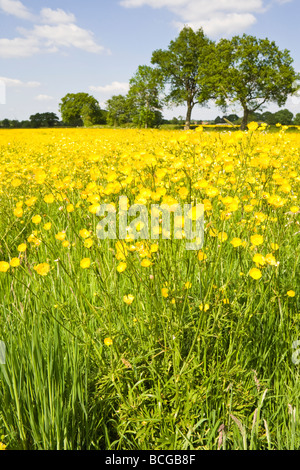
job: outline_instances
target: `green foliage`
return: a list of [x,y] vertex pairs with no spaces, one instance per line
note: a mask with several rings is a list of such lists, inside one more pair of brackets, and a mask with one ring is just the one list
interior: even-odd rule
[[151,62],[156,65],[162,77],[163,82],[170,88],[165,96],[165,100],[169,104],[181,105],[186,104],[187,108],[186,127],[190,127],[191,116],[194,106],[198,103],[204,104],[211,97],[209,89],[206,85],[203,79],[200,85],[198,80],[202,73],[202,67],[206,60],[213,42],[205,36],[202,29],[195,32],[189,27],[184,27],[177,38],[171,41],[167,50],[157,50],[153,52]]
[[115,95],[110,98],[106,103],[107,111],[107,124],[114,127],[121,126],[130,121],[130,108],[127,97],[120,94],[121,95]]
[[294,124],[298,126],[300,126],[300,113],[297,113],[294,119]]
[[58,125],[59,121],[59,119],[55,113],[51,112],[47,112],[45,113],[38,113],[30,116],[29,120],[30,118],[31,127],[36,128],[47,127],[54,127]]
[[130,79],[130,88],[127,96],[128,104],[131,110],[132,121],[139,127],[153,127],[159,124],[162,118],[161,112],[162,106],[160,98],[160,93],[162,85],[160,73],[155,69],[149,66],[145,65],[143,66],[139,66],[137,71],[134,76]]
[[89,126],[95,124],[103,124],[105,120],[103,113],[100,108],[98,101],[92,96],[86,93],[77,93],[75,94],[68,94],[62,98],[59,108],[64,123],[73,126],[83,126],[81,125]]
[[244,111],[242,129],[246,128],[250,114],[255,112],[268,102],[277,103],[280,107],[285,104],[288,95],[293,93],[295,80],[299,77],[291,66],[293,61],[287,49],[281,51],[274,42],[267,39],[257,39],[256,37],[245,34],[241,37],[235,35],[231,40],[221,39],[206,64],[206,69],[201,81],[207,81],[214,92],[216,103],[225,109],[229,101],[239,103]]

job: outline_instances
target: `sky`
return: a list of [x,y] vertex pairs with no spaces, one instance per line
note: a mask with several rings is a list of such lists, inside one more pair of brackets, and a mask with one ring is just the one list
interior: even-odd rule
[[[105,103],[113,95],[127,93],[130,79],[135,73],[139,65],[151,65],[152,52],[157,49],[167,49],[170,41],[176,38],[184,25],[190,26],[196,30],[202,27],[208,37],[215,40],[245,33],[275,41],[280,49],[288,49],[294,61],[293,66],[300,73],[299,23],[300,13],[300,0],[83,0],[0,0],[0,120],[5,118],[23,120],[38,112],[54,112],[59,116],[59,101],[68,93],[86,92],[92,95],[99,101],[101,108],[105,110]],[[193,119],[209,120],[223,114],[212,102],[209,107],[195,106],[193,113]],[[164,109],[163,114],[166,119],[186,115],[184,106],[170,109]],[[300,112],[300,100],[290,97],[285,106],[295,114]],[[268,110],[277,111],[276,105],[269,105]],[[227,112],[241,112],[235,108],[230,108]]]

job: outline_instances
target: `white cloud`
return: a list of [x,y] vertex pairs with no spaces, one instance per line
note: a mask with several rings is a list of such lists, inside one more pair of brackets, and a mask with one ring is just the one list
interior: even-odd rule
[[35,38],[26,38],[18,37],[13,39],[1,38],[0,41],[0,58],[14,58],[29,57],[39,52],[40,50],[40,46]]
[[222,34],[228,35],[243,32],[257,21],[255,15],[266,11],[264,0],[247,0],[247,2],[239,0],[143,0],[121,0],[120,4],[127,8],[134,8],[144,6],[148,6],[154,8],[166,8],[177,16],[178,20],[174,21],[174,25],[181,29],[184,25],[188,25],[195,29],[202,27],[207,34],[215,37]]
[[129,83],[114,81],[112,83],[104,86],[90,86],[89,88],[91,91],[101,93],[106,95],[107,94],[114,94],[112,95],[127,93],[129,89]]
[[28,38],[35,39],[39,42],[41,49],[45,48],[51,48],[55,51],[57,47],[73,47],[94,53],[100,53],[105,51],[105,48],[95,42],[93,33],[82,28],[72,23],[67,24],[49,25],[35,25],[33,30],[18,29],[22,34]]
[[44,94],[40,94],[38,95],[34,98],[36,101],[45,102],[54,100],[55,99],[51,96]]
[[34,81],[24,82],[18,79],[14,79],[6,77],[0,77],[0,82],[4,83],[7,87],[13,87],[18,88],[22,87],[22,88],[26,87],[27,88],[35,88],[40,86],[41,84],[38,82]]
[[29,11],[23,4],[21,1],[17,0],[0,0],[0,9],[4,12],[22,19],[33,19],[33,16]]
[[92,32],[82,28],[76,24],[76,16],[72,13],[68,13],[61,9],[54,10],[50,8],[43,8],[38,17],[33,17],[19,0],[0,0],[0,8],[7,13],[22,18],[31,19],[34,23],[33,28],[29,29],[21,28],[16,28],[21,36],[12,39],[4,38],[0,38],[0,58],[5,58],[28,57],[40,53],[51,53],[60,51],[63,48],[77,48],[92,53],[99,54],[104,52],[111,53],[106,49],[97,43]]
[[61,9],[54,10],[50,8],[43,8],[40,13],[40,17],[42,22],[44,23],[51,24],[56,24],[75,23],[76,21],[75,15],[72,13],[68,13]]

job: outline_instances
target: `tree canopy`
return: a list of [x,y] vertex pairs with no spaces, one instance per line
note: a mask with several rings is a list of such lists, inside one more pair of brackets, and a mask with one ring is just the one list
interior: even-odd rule
[[160,94],[162,86],[161,77],[160,73],[151,67],[146,65],[139,66],[134,76],[129,81],[130,86],[127,98],[131,112],[132,122],[140,127],[150,127],[158,124],[162,118],[161,110],[162,108],[162,104],[160,98]]
[[210,39],[206,37],[202,29],[195,31],[191,28],[186,26],[182,30],[177,38],[171,41],[167,50],[157,50],[152,53],[151,63],[157,66],[165,86],[169,88],[165,95],[165,102],[172,105],[187,105],[186,124],[186,128],[190,127],[192,112],[194,106],[198,103],[203,104],[209,100],[210,96],[210,92],[204,80],[200,82],[199,78],[202,73],[202,68],[206,60],[213,43]]
[[260,109],[267,103],[274,102],[280,107],[284,105],[289,94],[293,94],[295,81],[299,78],[292,66],[293,61],[287,49],[281,51],[274,42],[267,39],[257,39],[256,37],[244,34],[242,37],[234,36],[231,40],[221,39],[208,58],[201,82],[205,81],[211,89],[217,104],[225,109],[229,103],[239,103],[244,112],[241,128],[246,129],[249,115]]
[[69,125],[76,126],[80,126],[85,125],[87,126],[95,124],[101,124],[105,122],[105,118],[97,100],[92,96],[86,93],[82,93],[70,94],[70,93],[63,97],[59,106],[60,113],[61,113],[63,122]]

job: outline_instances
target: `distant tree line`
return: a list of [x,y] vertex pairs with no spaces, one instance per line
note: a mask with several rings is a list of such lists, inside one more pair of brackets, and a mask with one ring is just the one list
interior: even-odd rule
[[39,128],[43,127],[47,128],[56,127],[62,126],[63,124],[55,113],[51,112],[44,113],[37,113],[29,117],[29,120],[24,120],[20,121],[15,119],[11,120],[7,119],[7,118],[0,121],[0,128]]
[[[273,126],[277,124],[286,125],[293,125],[300,126],[300,113],[298,113],[294,116],[292,112],[287,109],[283,109],[273,113],[268,111],[261,113],[256,112],[249,115],[249,121],[259,122],[268,124]],[[214,124],[226,124],[229,122],[236,125],[240,125],[242,121],[242,117],[238,117],[235,113],[230,115],[221,117],[219,116],[214,120]]]

